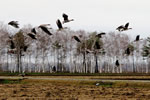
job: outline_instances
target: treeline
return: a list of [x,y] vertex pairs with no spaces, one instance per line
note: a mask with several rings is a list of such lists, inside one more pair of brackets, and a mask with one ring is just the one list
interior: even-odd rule
[[[52,29],[51,30],[52,35],[50,36],[39,29],[37,30],[36,39],[33,39],[26,34],[31,33],[32,25],[26,25],[21,29],[15,29],[9,26],[4,24],[1,21],[0,26],[0,71],[17,72],[50,72],[48,73],[57,72],[82,73],[127,73],[131,72],[136,73],[150,73],[149,57],[150,45],[150,40],[149,38],[137,41],[131,40],[131,38],[127,35],[127,31],[123,32],[110,32],[105,34],[100,37],[98,36],[99,32],[87,32],[83,30],[75,31],[69,29],[64,29],[60,31]],[[11,37],[15,37],[15,44],[18,49],[12,50],[10,40]],[[77,36],[80,41],[75,40],[72,36]],[[116,66],[116,60],[120,61],[119,62],[119,66]],[[24,48],[26,45],[26,50],[22,50],[21,48]],[[127,47],[130,50],[127,54]]]

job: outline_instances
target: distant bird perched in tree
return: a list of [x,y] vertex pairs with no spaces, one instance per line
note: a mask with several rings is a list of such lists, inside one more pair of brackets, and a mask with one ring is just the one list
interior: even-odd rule
[[125,54],[130,55],[130,48],[129,47],[125,50]]
[[36,40],[37,39],[34,34],[30,33],[26,34],[31,37],[31,38]]
[[32,28],[31,31],[32,33],[36,34],[37,33],[35,28]]
[[10,25],[16,28],[20,28],[19,27],[18,21],[11,21],[7,24]]
[[58,19],[56,22],[57,25],[59,30],[63,29],[63,27],[61,21]]
[[101,49],[101,47],[98,41],[96,41],[95,44],[95,49]]
[[53,66],[52,71],[55,72],[56,72],[56,68],[57,67]]
[[121,31],[125,31],[133,28],[129,28],[129,22],[124,25],[122,25],[117,28],[116,29],[116,30]]
[[81,40],[76,36],[72,36],[72,39],[73,37],[76,41],[81,43]]
[[68,15],[64,13],[63,12],[62,16],[64,19],[63,24],[71,21],[74,21],[74,19],[68,19]]
[[98,34],[95,36],[101,38],[103,37],[101,36],[107,34],[103,32]]
[[28,46],[26,44],[23,49],[25,53],[27,50]]
[[15,42],[14,44],[13,40],[10,40],[10,49],[15,49],[16,47],[15,46]]
[[118,67],[120,66],[119,60],[116,60],[115,64],[117,68]]
[[51,25],[49,24],[43,24],[38,27],[39,28],[43,29],[41,30],[43,31],[49,35],[52,35],[52,33],[50,32],[46,26],[47,25]]

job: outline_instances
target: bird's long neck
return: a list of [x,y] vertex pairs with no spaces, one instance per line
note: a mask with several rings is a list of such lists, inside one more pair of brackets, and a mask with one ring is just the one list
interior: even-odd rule
[[70,19],[69,21],[74,21],[74,19]]
[[131,29],[133,28],[129,28],[127,29]]

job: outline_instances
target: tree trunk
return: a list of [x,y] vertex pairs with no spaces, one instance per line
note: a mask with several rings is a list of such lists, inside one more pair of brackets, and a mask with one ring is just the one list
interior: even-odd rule
[[83,58],[83,63],[84,73],[86,73],[86,55],[84,51]]
[[134,58],[134,53],[133,55],[133,73],[135,73],[135,69]]
[[59,64],[59,52],[57,48],[57,71],[59,72],[60,71]]
[[9,71],[9,57],[8,52],[6,53],[7,57],[7,66],[6,71]]
[[21,66],[22,68],[21,64],[22,66],[21,59],[21,51],[22,50],[18,49],[17,54],[17,72],[21,73],[22,71],[22,69]]
[[42,49],[42,70],[44,74],[45,72],[45,55],[44,52],[46,51]]
[[98,64],[97,57],[96,53],[94,54],[95,58],[95,73],[98,73]]
[[19,58],[20,62],[19,61],[20,65],[19,63],[20,67],[20,71],[22,74],[22,52],[20,50]]

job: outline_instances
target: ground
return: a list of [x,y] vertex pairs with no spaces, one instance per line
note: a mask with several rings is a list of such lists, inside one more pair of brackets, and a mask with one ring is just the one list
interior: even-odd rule
[[[52,77],[48,76],[44,77],[43,75],[42,79],[38,79],[35,76],[32,80],[31,77],[27,77],[23,79],[22,78],[18,79],[18,76],[16,79],[2,80],[1,79],[0,88],[0,99],[3,100],[142,100],[140,99],[149,100],[150,98],[150,83],[148,82],[131,82],[118,81],[116,82],[96,80],[83,80],[86,79],[99,79],[99,78],[94,76],[90,77],[76,77],[70,76],[64,77],[58,76],[60,77],[54,76]],[[99,83],[98,87],[95,83]],[[48,78],[52,78],[49,81]],[[69,80],[71,79],[77,79],[75,80]],[[105,78],[103,77],[99,77],[101,78]]]

